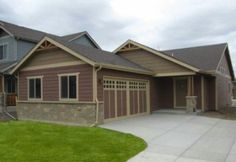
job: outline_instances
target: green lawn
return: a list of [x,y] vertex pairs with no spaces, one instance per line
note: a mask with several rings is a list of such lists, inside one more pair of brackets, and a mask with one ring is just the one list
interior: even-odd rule
[[125,134],[100,128],[93,128],[72,126],[68,126],[53,124],[49,124],[37,122],[19,121],[12,121],[10,122],[0,122],[0,161],[7,162],[78,162],[122,162],[126,161],[130,158],[146,148],[146,143],[141,139],[129,134]]

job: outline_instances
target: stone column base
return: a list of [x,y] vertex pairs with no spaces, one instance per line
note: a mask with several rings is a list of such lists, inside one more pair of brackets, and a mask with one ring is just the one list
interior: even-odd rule
[[192,113],[190,112],[195,112],[197,107],[197,96],[186,96],[186,112]]

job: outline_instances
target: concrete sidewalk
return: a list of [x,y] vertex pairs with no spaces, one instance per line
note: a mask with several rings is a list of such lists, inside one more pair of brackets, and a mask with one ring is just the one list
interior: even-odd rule
[[148,148],[136,156],[129,160],[129,162],[236,162],[236,121],[217,119],[192,115],[176,114],[165,114],[162,113],[138,117],[107,123],[100,127],[116,130],[133,134],[142,138],[148,143]]

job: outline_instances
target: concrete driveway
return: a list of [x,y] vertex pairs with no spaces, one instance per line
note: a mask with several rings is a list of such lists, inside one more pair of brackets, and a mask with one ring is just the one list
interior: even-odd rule
[[236,162],[236,121],[218,119],[196,116],[192,115],[170,114],[159,113],[150,115],[138,117],[107,123],[100,127],[116,130],[133,134],[142,138],[148,143],[148,148],[136,156],[129,160],[129,162]]

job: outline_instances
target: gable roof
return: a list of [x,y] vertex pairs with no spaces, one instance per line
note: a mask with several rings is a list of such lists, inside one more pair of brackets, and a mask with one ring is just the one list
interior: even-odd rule
[[16,65],[18,63],[15,61],[8,61],[10,62],[5,62],[0,64],[0,73],[4,73]]
[[122,48],[129,44],[131,44],[137,46],[137,47],[152,53],[153,54],[154,54],[165,59],[177,64],[181,66],[191,70],[195,72],[201,72],[199,71],[201,70],[196,67],[183,61],[169,55],[167,55],[161,51],[159,51],[157,50],[142,44],[134,41],[132,40],[127,40],[127,41],[123,43],[123,44],[113,51],[114,53],[118,53]]
[[47,35],[24,57],[20,61],[10,72],[10,74],[14,73],[24,62],[28,60],[28,59],[41,44],[45,41],[47,41],[62,49],[76,57],[84,61],[93,66],[101,66],[105,68],[119,70],[134,72],[144,74],[152,74],[152,72],[147,69],[124,58],[113,53],[98,49],[89,47],[82,45],[76,44],[72,42],[69,42],[57,36],[55,36]]
[[68,41],[69,41],[75,38],[76,37],[81,37],[83,35],[84,31],[82,32],[74,33],[62,36],[62,38],[63,38]]
[[194,47],[167,50],[163,51],[163,52],[170,56],[174,57],[178,59],[188,63],[197,67],[200,69],[208,71],[211,70],[216,70],[222,56],[227,47],[227,43],[224,43],[220,44],[210,45]]
[[93,44],[96,48],[101,49],[101,48],[96,42],[90,35],[87,31],[82,31],[84,32],[80,32],[67,35],[61,37],[64,39],[70,42],[71,41],[75,40],[83,36],[85,36],[89,38],[89,39]]
[[40,31],[28,28],[21,26],[16,25],[11,23],[5,22],[0,20],[0,28],[1,28],[6,31],[6,32],[12,36],[16,37],[17,39],[21,39],[37,43],[38,42],[44,37],[44,36],[49,33],[47,33]]
[[[53,34],[52,34],[29,28],[17,25],[0,20],[0,28],[7,32],[9,35],[13,36],[18,39],[26,40],[31,42],[38,43],[44,36],[49,35],[54,36],[58,36]],[[68,35],[62,36],[60,37],[67,41],[71,41],[78,38],[84,36],[85,34],[98,49],[102,49],[101,48],[96,42],[89,34],[87,31],[82,31],[84,32],[80,32]]]

